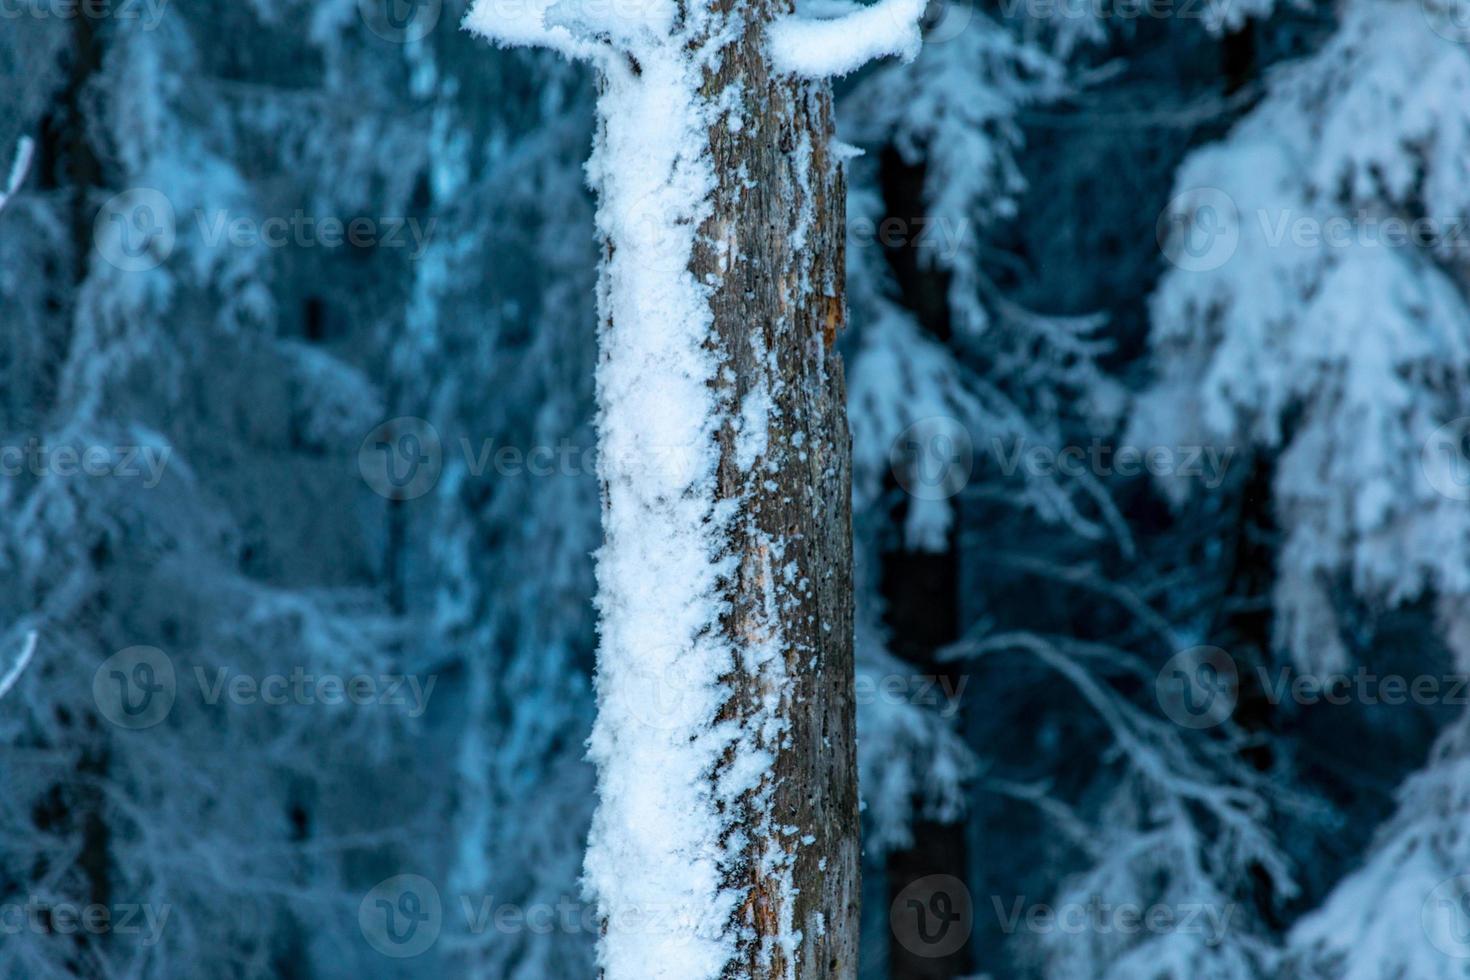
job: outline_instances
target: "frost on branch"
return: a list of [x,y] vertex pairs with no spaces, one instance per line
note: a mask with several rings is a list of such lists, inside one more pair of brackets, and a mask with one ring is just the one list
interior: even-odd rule
[[[780,18],[769,26],[768,37],[771,57],[777,69],[811,79],[849,74],[869,61],[895,54],[910,62],[918,55],[922,41],[920,26],[927,0],[882,0],[870,6],[839,0],[820,0],[795,14]],[[635,50],[640,43],[668,35],[676,21],[676,5],[668,0],[629,0],[624,4],[581,0],[476,0],[464,19],[464,27],[503,46],[546,47],[574,59],[592,59],[611,48]]]
[[907,63],[917,57],[922,44],[921,23],[927,0],[882,0],[869,6],[837,0],[824,0],[780,19],[770,26],[768,37],[773,63],[781,70],[809,78],[840,76],[853,72],[869,61],[896,54]]
[[1303,918],[1289,931],[1287,951],[1290,963],[1304,976],[1330,976],[1344,980],[1370,980],[1398,976],[1424,980],[1453,980],[1464,977],[1466,938],[1457,928],[1466,882],[1464,874],[1470,854],[1462,828],[1470,814],[1470,743],[1470,729],[1463,718],[1440,735],[1426,767],[1408,780],[1397,792],[1399,809],[1379,833],[1377,842],[1361,866],[1339,882],[1321,906]]
[[0,698],[4,697],[15,684],[30,663],[37,644],[37,633],[33,630],[28,633],[25,641],[18,655],[0,677]]
[[[1135,407],[1134,440],[1249,444],[1273,459],[1272,513],[1283,534],[1274,593],[1274,646],[1304,671],[1353,671],[1359,657],[1372,657],[1353,606],[1381,609],[1434,603],[1443,639],[1462,671],[1470,656],[1464,625],[1470,601],[1470,566],[1463,546],[1470,518],[1433,453],[1437,428],[1466,415],[1470,360],[1461,261],[1443,227],[1460,228],[1470,208],[1463,166],[1470,148],[1470,56],[1427,28],[1420,4],[1357,0],[1342,5],[1338,32],[1318,53],[1275,74],[1266,97],[1221,143],[1197,150],[1182,167],[1167,220],[1217,235],[1204,251],[1180,255],[1151,300],[1157,379]],[[1367,980],[1397,976],[1428,980],[1464,976],[1463,954],[1450,930],[1460,913],[1465,857],[1466,718],[1443,733],[1425,766],[1399,793],[1399,808],[1360,867],[1338,882],[1320,907],[1291,928],[1285,950],[1294,967],[1281,975]],[[1420,241],[1394,243],[1390,221],[1409,227],[1421,214],[1440,222]]]
[[34,140],[29,137],[22,137],[18,144],[14,160],[3,188],[0,188],[0,211],[4,210],[10,199],[15,195],[28,172],[35,148]]
[[603,0],[475,0],[465,17],[464,26],[471,31],[505,47],[545,47],[570,58],[592,60],[611,47],[623,50],[635,50],[642,44],[668,35],[676,16],[675,4],[669,0],[622,0],[610,3]]
[[524,2],[506,2],[502,0],[479,0],[470,7],[464,18],[463,27],[504,47],[545,47],[559,52],[572,59],[589,56],[591,48],[581,42],[564,26],[548,26],[546,16],[552,0],[528,0]]
[[[1461,328],[1470,312],[1448,269],[1448,241],[1414,249],[1387,247],[1388,222],[1422,214],[1457,223],[1470,211],[1463,166],[1470,144],[1470,57],[1426,28],[1417,5],[1364,0],[1346,6],[1340,32],[1320,54],[1279,74],[1268,97],[1223,143],[1198,150],[1182,167],[1169,219],[1186,223],[1222,214],[1225,248],[1196,268],[1175,268],[1163,277],[1151,303],[1158,380],[1136,405],[1133,438],[1152,443],[1246,443],[1280,453],[1273,492],[1276,515],[1286,535],[1275,594],[1277,646],[1307,669],[1343,669],[1351,657],[1331,583],[1344,581],[1358,599],[1396,607],[1437,592],[1449,627],[1470,594],[1470,569],[1463,549],[1442,547],[1470,531],[1464,504],[1437,491],[1424,468],[1424,446],[1438,426],[1466,414],[1470,353]],[[1292,233],[1300,221],[1324,232],[1314,239]],[[1364,141],[1367,130],[1389,135]]]

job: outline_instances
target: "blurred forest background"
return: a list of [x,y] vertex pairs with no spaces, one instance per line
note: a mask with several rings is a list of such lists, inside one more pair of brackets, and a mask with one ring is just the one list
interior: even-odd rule
[[[854,439],[861,773],[865,808],[864,977],[1216,980],[1263,977],[1437,980],[1470,976],[1470,746],[1462,681],[1470,664],[1470,11],[1461,0],[1009,0],[973,5],[934,4],[918,61],[877,65],[839,83],[839,137],[862,151],[849,161],[847,368]],[[590,727],[598,489],[591,460],[597,252],[582,166],[591,140],[594,79],[551,54],[498,51],[458,29],[465,0],[6,0],[0,11],[0,177],[13,173],[0,221],[0,677],[0,972],[3,977],[464,977],[539,980],[591,976],[595,932],[576,885],[594,790],[583,742]],[[414,958],[398,958],[367,926],[378,884],[408,873],[430,883],[433,936]],[[917,907],[966,917],[945,943],[903,916]],[[80,927],[60,910],[98,906],[109,916]],[[367,678],[371,691],[324,688],[326,678]],[[269,678],[286,678],[291,694],[268,702]]]

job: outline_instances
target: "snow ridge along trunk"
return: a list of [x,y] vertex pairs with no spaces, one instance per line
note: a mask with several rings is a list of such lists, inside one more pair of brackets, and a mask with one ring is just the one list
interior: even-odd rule
[[765,26],[781,10],[758,2],[674,9],[667,31],[628,29],[616,55],[599,59],[599,134],[588,174],[600,197],[598,224],[605,249],[600,288],[599,441],[606,538],[598,557],[600,629],[598,716],[589,745],[601,789],[586,860],[586,880],[603,922],[598,964],[609,980],[855,977],[859,840],[854,736],[849,445],[841,364],[831,344],[843,324],[843,184],[833,151],[829,85],[773,72],[764,47]]

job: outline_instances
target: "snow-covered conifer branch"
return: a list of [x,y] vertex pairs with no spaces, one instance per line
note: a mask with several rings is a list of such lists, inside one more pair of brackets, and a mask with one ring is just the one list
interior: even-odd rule
[[922,43],[920,24],[926,5],[925,0],[881,0],[871,6],[828,0],[818,8],[812,8],[778,19],[769,27],[768,38],[772,60],[779,69],[804,77],[817,78],[845,75],[878,58],[897,55],[907,62],[917,57]]
[[613,4],[583,0],[475,0],[465,18],[462,26],[502,46],[548,48],[574,60],[592,60],[611,49],[630,50],[670,33],[676,16],[675,5],[669,0],[621,0]]
[[555,3],[551,0],[477,0],[470,7],[462,23],[463,27],[503,47],[544,47],[558,52],[573,60],[593,57],[597,46],[579,38],[561,23],[548,23],[548,14]]
[[[920,26],[927,0],[882,0],[869,6],[842,0],[820,0],[813,4],[803,4],[799,12],[776,20],[768,28],[770,54],[777,69],[811,79],[848,74],[870,61],[895,54],[910,62],[917,56],[923,40]],[[667,0],[628,0],[619,4],[591,3],[586,0],[474,0],[462,26],[504,47],[546,47],[573,59],[591,59],[611,47],[626,50],[637,46],[638,40],[667,34],[676,19],[675,5]]]

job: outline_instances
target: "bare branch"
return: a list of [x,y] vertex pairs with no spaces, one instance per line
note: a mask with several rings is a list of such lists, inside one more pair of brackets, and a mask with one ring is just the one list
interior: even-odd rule
[[3,698],[16,683],[29,664],[33,656],[37,645],[38,635],[36,631],[32,630],[28,634],[20,654],[0,678],[0,698]]
[[[17,192],[28,172],[34,156],[35,142],[30,136],[22,136],[19,141],[14,159],[3,191],[0,191],[0,212],[3,212],[10,200]],[[0,686],[0,694],[5,689]]]

